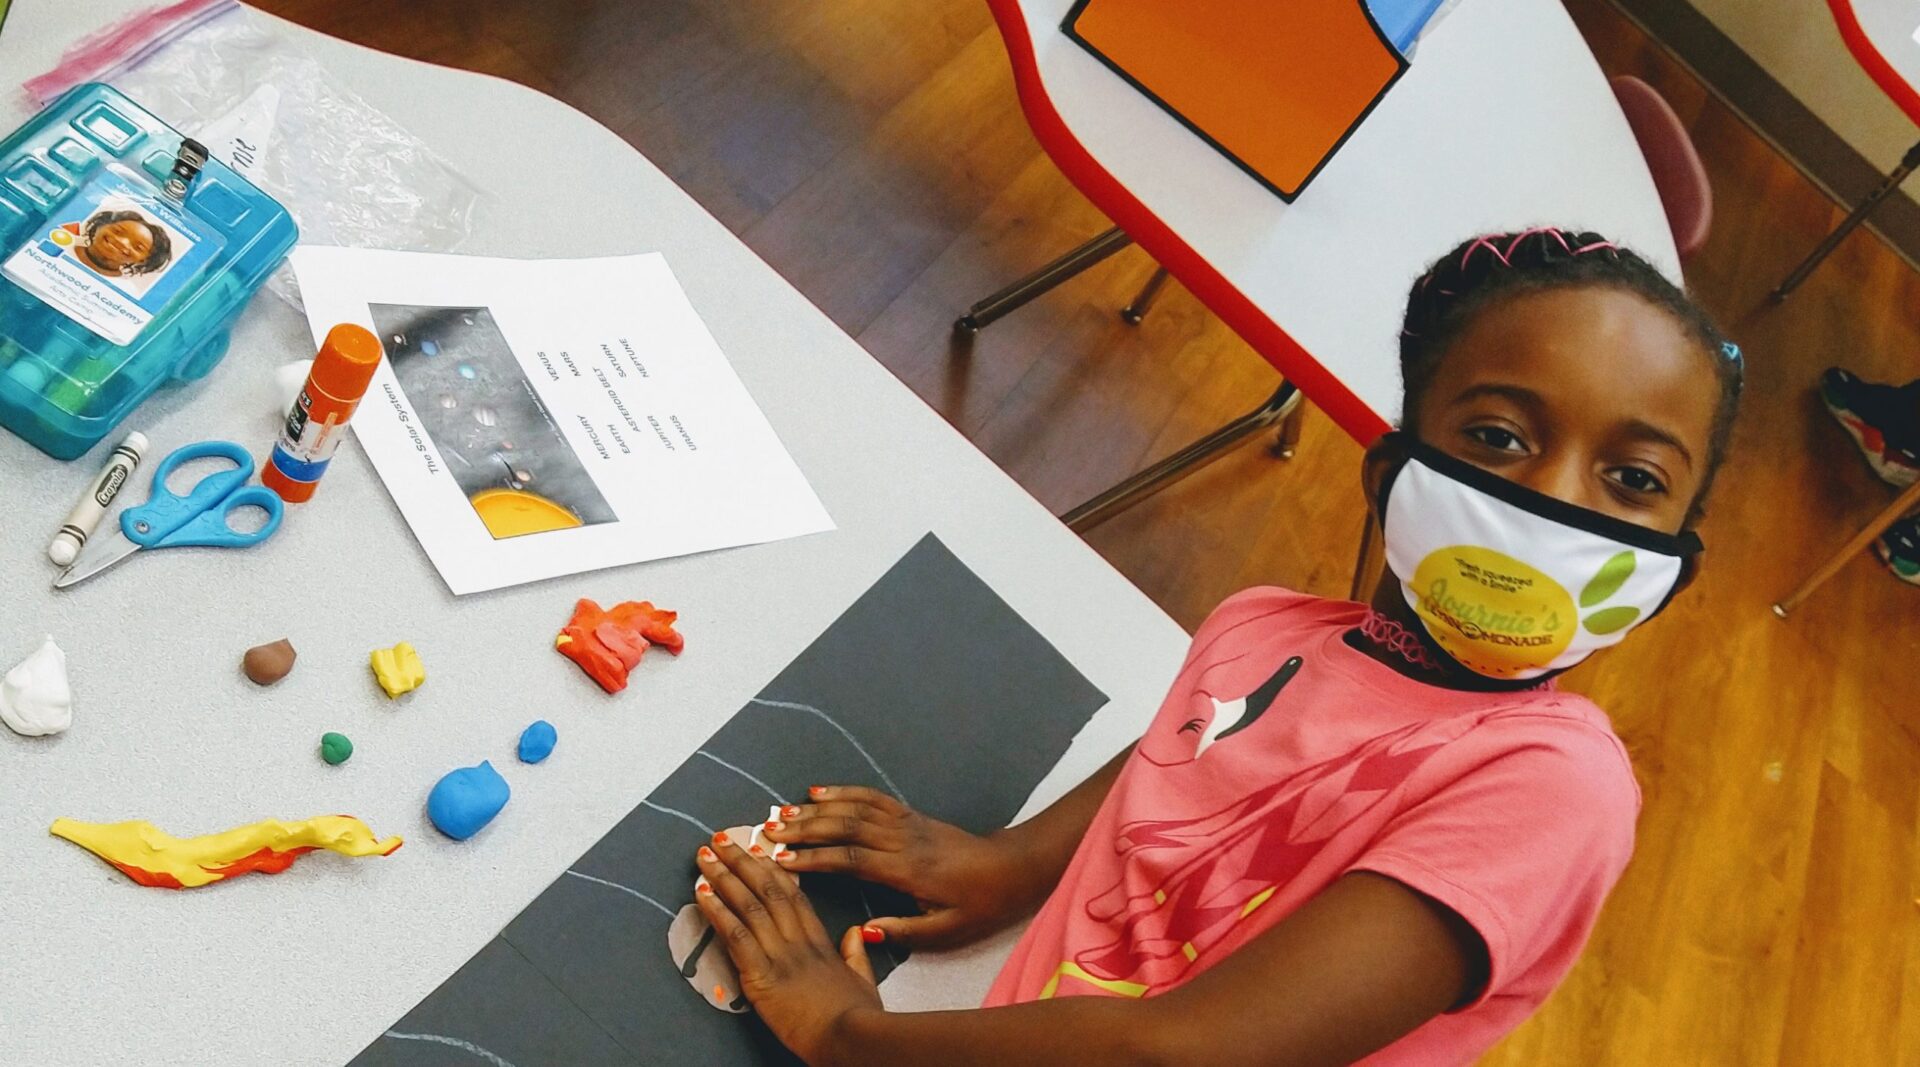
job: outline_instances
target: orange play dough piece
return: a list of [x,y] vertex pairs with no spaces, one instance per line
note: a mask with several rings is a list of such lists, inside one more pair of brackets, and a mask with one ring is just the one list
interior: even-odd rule
[[674,627],[677,613],[656,608],[649,602],[624,602],[604,610],[593,599],[578,600],[572,617],[555,638],[555,648],[578,665],[609,694],[625,689],[630,671],[637,666],[648,647],[657,645],[678,656],[684,647],[684,638]]

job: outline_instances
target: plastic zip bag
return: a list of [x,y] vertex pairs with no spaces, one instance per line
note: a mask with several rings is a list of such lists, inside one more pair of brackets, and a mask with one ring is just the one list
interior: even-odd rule
[[[426,251],[455,251],[469,237],[482,196],[477,188],[423,142],[326,73],[277,22],[230,0],[186,0],[137,14],[82,41],[54,69],[25,83],[23,89],[42,107],[78,83],[105,80],[179,130],[201,139],[212,153],[283,204],[296,219],[305,243]],[[298,308],[298,292],[291,269],[284,264],[267,286]]]

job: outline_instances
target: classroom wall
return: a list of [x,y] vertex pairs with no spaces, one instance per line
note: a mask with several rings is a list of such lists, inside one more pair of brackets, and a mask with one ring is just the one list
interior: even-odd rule
[[[1858,66],[1839,35],[1825,0],[1690,0],[1693,6],[1847,143],[1881,169],[1890,169],[1920,137],[1920,132]],[[1920,27],[1920,5],[1916,5],[1914,23]]]

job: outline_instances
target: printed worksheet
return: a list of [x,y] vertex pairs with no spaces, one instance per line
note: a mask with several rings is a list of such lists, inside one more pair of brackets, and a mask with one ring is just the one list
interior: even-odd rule
[[457,595],[601,568],[832,530],[825,509],[709,333],[660,254],[577,260],[519,260],[303,246],[292,257],[316,344],[338,322],[362,324],[380,338],[387,356],[350,426],[449,589]]

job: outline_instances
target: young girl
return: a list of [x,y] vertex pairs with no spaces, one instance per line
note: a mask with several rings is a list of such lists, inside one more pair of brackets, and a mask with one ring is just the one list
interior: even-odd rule
[[[1412,289],[1402,335],[1403,427],[1367,450],[1362,483],[1383,525],[1388,571],[1369,606],[1257,588],[1228,599],[1203,625],[1153,725],[1134,747],[1033,820],[982,839],[860,787],[818,787],[767,829],[795,849],[776,862],[719,838],[696,859],[713,888],[695,897],[728,946],[746,993],[769,1028],[810,1065],[1319,1064],[1469,1064],[1539,1006],[1572,965],[1631,853],[1639,793],[1624,750],[1599,707],[1553,687],[1550,678],[1649,620],[1691,579],[1699,543],[1690,531],[1727,443],[1740,386],[1739,353],[1679,290],[1637,256],[1594,234],[1545,229],[1475,239],[1447,254]],[[1039,911],[979,1011],[902,1014],[883,1011],[862,942],[956,946]],[[800,893],[795,872],[844,872],[912,894],[925,913],[849,929],[836,947]]]

